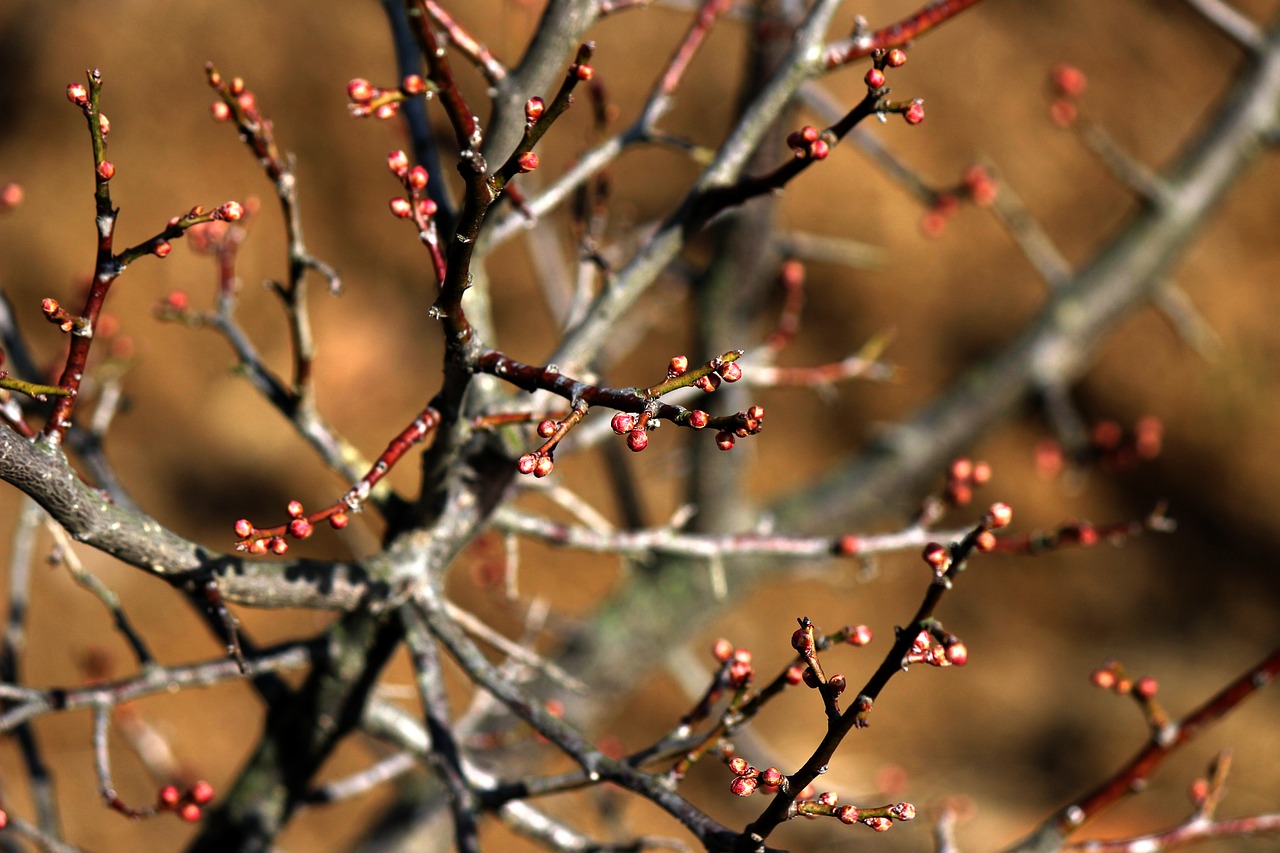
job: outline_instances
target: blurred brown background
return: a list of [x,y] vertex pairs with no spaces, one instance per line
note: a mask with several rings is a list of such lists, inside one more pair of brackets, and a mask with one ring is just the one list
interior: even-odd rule
[[[974,808],[959,837],[966,850],[993,850],[1122,763],[1146,734],[1134,707],[1088,686],[1086,674],[1108,655],[1159,679],[1170,711],[1184,713],[1267,652],[1279,637],[1280,399],[1277,395],[1280,162],[1265,156],[1238,185],[1174,274],[1223,341],[1219,359],[1206,364],[1150,308],[1127,320],[1074,396],[1089,420],[1160,415],[1167,430],[1164,456],[1134,472],[1091,476],[1077,489],[1036,478],[1031,450],[1050,430],[1031,408],[984,438],[973,452],[996,467],[986,498],[1009,500],[1020,532],[1082,517],[1101,522],[1139,517],[1167,498],[1179,532],[1096,550],[977,562],[939,615],[972,649],[965,670],[915,671],[891,685],[870,729],[853,737],[828,776],[832,788],[872,801],[878,772],[897,767],[926,820],[939,797],[964,796]],[[309,247],[343,271],[346,294],[314,297],[321,409],[370,456],[435,392],[440,339],[423,313],[430,300],[425,252],[385,208],[396,187],[383,165],[400,127],[348,118],[344,88],[349,78],[395,79],[379,4],[302,2],[191,4],[75,1],[0,5],[0,182],[20,181],[27,198],[0,221],[0,280],[38,354],[53,363],[64,345],[37,305],[47,295],[74,306],[93,259],[92,176],[84,123],[63,92],[88,67],[102,68],[122,244],[140,242],[190,206],[271,193],[233,131],[210,120],[204,61],[247,80],[285,147],[296,154]],[[1241,61],[1239,52],[1173,0],[987,2],[921,42],[891,81],[897,95],[926,98],[929,119],[917,129],[896,121],[874,132],[931,181],[950,184],[976,158],[992,161],[1074,263],[1084,261],[1133,210],[1134,201],[1078,142],[1048,122],[1044,78],[1056,61],[1077,63],[1091,80],[1082,108],[1147,164],[1166,165],[1209,112]],[[790,225],[882,246],[881,269],[811,268],[807,324],[783,363],[801,365],[836,359],[880,329],[897,330],[890,356],[907,378],[896,385],[846,385],[833,400],[798,390],[764,394],[770,429],[748,447],[762,498],[794,488],[860,446],[879,425],[907,415],[971,362],[1009,339],[1044,299],[1044,286],[996,223],[981,211],[963,208],[937,241],[920,235],[920,206],[849,148],[789,189],[781,205]],[[226,346],[211,334],[156,322],[150,307],[175,288],[203,304],[215,284],[211,264],[179,243],[168,260],[143,259],[119,282],[108,306],[133,344],[127,403],[110,435],[109,453],[141,506],[185,535],[227,549],[235,517],[276,518],[288,498],[322,505],[344,489],[236,375]],[[819,567],[778,588],[761,590],[705,631],[753,648],[763,673],[783,663],[793,617],[807,613],[822,627],[865,621],[883,641],[916,607],[924,572],[912,555],[881,561],[877,578],[862,584],[847,565]],[[1172,760],[1144,795],[1113,811],[1097,829],[1121,833],[1168,826],[1184,814],[1186,786],[1222,746],[1238,749],[1225,816],[1280,808],[1280,692],[1265,691]],[[133,824],[103,809],[94,790],[87,713],[43,718],[35,728],[55,773],[68,840],[95,850],[176,849],[192,830],[172,818]],[[104,610],[60,570],[37,566],[24,671],[34,685],[78,684],[86,655],[106,652],[124,675],[132,665]],[[148,700],[138,706],[195,774],[224,789],[255,737],[262,710],[246,688],[227,686]],[[597,70],[628,122],[688,14],[661,6],[608,19],[598,30]],[[87,565],[114,589],[165,663],[215,656],[219,648],[173,593],[131,569],[83,552]],[[663,126],[713,145],[726,128],[744,33],[732,22],[716,33]],[[287,339],[277,306],[259,282],[284,274],[281,229],[267,204],[241,254],[242,320],[274,367],[287,369]],[[543,359],[554,333],[518,244],[492,266],[504,346],[518,358]],[[525,590],[546,593],[564,613],[584,612],[619,579],[614,563],[526,547],[522,552]],[[695,171],[672,154],[646,151],[616,167],[615,229],[662,215]],[[344,850],[386,791],[304,814],[281,840],[284,850]],[[537,20],[539,3],[479,2],[452,5],[503,61],[513,61]],[[670,677],[654,676],[604,732],[638,748],[687,708]],[[776,836],[793,849],[931,849],[925,819],[882,836],[806,822]],[[821,715],[813,696],[795,696],[763,716],[754,728],[784,763],[801,761],[817,740]],[[314,613],[242,612],[245,624],[264,642],[312,632],[326,621]],[[729,802],[725,772],[710,767],[695,778],[697,800],[725,820],[746,820],[762,802]],[[654,518],[674,504],[676,460],[658,439],[645,457]],[[584,110],[549,135],[543,169],[552,175],[584,145]],[[0,782],[6,806],[30,816],[17,749],[0,741]],[[155,786],[123,746],[114,752],[117,787],[133,803],[150,799]],[[657,371],[681,340],[667,333],[615,381],[638,381]],[[501,608],[460,569],[453,595],[503,625]],[[878,25],[911,11],[914,1],[868,0],[846,9]],[[316,553],[366,552],[377,542],[373,528],[313,544]],[[556,474],[588,496],[601,494],[593,466],[564,464]],[[624,815],[654,834],[680,831],[651,808],[631,803]],[[834,76],[828,86],[848,104],[860,97],[862,67]],[[372,760],[365,746],[342,750],[327,775],[336,778]],[[848,655],[840,664],[855,682],[869,672],[876,654]],[[1280,4],[1253,0],[1236,5],[1264,21]],[[1273,849],[1274,840],[1224,843],[1216,850]],[[0,513],[10,518],[20,501],[4,489]],[[401,661],[386,681],[409,684]],[[507,849],[507,836],[491,831],[492,849]],[[397,481],[413,488],[413,465]]]

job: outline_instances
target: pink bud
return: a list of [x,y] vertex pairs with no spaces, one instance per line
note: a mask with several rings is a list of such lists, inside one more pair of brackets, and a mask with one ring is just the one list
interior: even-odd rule
[[1087,79],[1083,72],[1077,67],[1064,63],[1056,66],[1051,70],[1050,79],[1051,85],[1057,94],[1067,98],[1077,98],[1082,95],[1087,86]]
[[544,419],[537,425],[537,432],[540,437],[547,438],[554,434],[556,427],[556,422],[551,419]]
[[632,429],[627,434],[627,446],[634,452],[638,452],[642,451],[647,447],[648,441],[648,436],[645,430],[641,429]]
[[719,431],[716,436],[716,444],[720,450],[725,451],[731,450],[737,440],[732,433],[725,431]]
[[245,81],[240,76],[232,79],[229,88],[230,93],[237,96],[241,94],[245,91]]
[[414,190],[420,190],[426,187],[428,180],[428,172],[422,165],[415,165],[409,172],[406,181],[408,186]]
[[14,208],[20,204],[24,197],[24,191],[21,185],[15,182],[9,182],[0,187],[0,208],[5,210]]
[[397,197],[390,200],[389,206],[393,214],[399,218],[408,218],[412,212],[412,208],[409,201],[403,198]]
[[167,257],[172,252],[172,246],[168,241],[162,240],[157,240],[152,246],[151,250],[154,255],[161,258]]
[[329,523],[332,528],[337,529],[345,528],[349,522],[349,516],[344,512],[339,511],[329,517]]
[[940,570],[946,565],[949,560],[949,556],[948,549],[938,543],[929,543],[923,550],[922,555],[925,561],[936,570]]
[[899,67],[906,63],[907,58],[905,52],[897,48],[890,50],[886,58],[886,64],[892,67]]
[[70,102],[79,106],[85,106],[88,102],[88,94],[84,84],[74,83],[67,86],[67,96]]
[[306,518],[296,518],[288,524],[288,531],[291,536],[300,539],[308,538],[313,533],[313,526]]
[[409,162],[407,154],[402,150],[396,150],[389,153],[387,159],[388,167],[392,173],[399,177],[403,177],[409,169]]
[[116,170],[113,164],[109,161],[104,161],[97,165],[96,172],[99,180],[104,182],[110,180],[114,175]]
[[755,777],[741,776],[736,776],[731,783],[730,789],[733,794],[740,797],[745,797],[750,795],[755,791],[758,786],[758,781]]
[[992,522],[990,526],[994,529],[1002,528],[1007,526],[1011,523],[1012,517],[1012,508],[1006,503],[998,502],[991,505],[989,512]]
[[412,74],[405,77],[401,83],[401,89],[406,95],[414,96],[422,94],[426,88],[425,80],[419,75]]
[[867,72],[864,78],[866,85],[872,89],[876,89],[884,85],[885,81],[885,76],[881,70],[876,68],[870,68]]
[[571,68],[571,72],[581,81],[588,81],[592,79],[594,75],[594,69],[589,65],[584,63],[575,65]]
[[549,475],[553,471],[554,463],[551,457],[543,455],[538,458],[533,472],[536,478],[543,478]]
[[204,780],[198,780],[191,790],[190,795],[193,802],[202,805],[206,804],[212,800],[214,796],[214,790],[212,785],[208,782]]
[[517,463],[517,468],[520,473],[525,474],[532,474],[537,466],[538,457],[534,454],[530,453],[526,453],[521,456]]
[[218,207],[213,214],[214,219],[223,221],[232,222],[240,220],[244,214],[244,209],[242,205],[235,201],[229,201]]
[[925,117],[924,112],[923,102],[918,99],[913,101],[904,113],[904,117],[908,124],[914,125],[922,123]]
[[249,537],[253,533],[254,529],[253,524],[246,519],[242,518],[235,521],[234,529],[237,536],[242,539]]
[[727,382],[733,383],[741,379],[742,375],[742,368],[735,362],[731,362],[723,364],[719,367],[718,371],[721,377]]
[[304,512],[304,508],[300,501],[292,500],[287,504],[286,511],[293,518],[300,517]]
[[702,429],[706,427],[709,422],[709,416],[706,412],[699,410],[694,410],[689,414],[688,423],[693,429]]
[[185,803],[179,810],[178,814],[183,821],[191,823],[198,821],[200,819],[202,812],[199,806],[194,803]]
[[867,646],[872,640],[872,631],[867,625],[859,625],[847,631],[848,641],[850,644],[858,647]]
[[399,105],[393,102],[380,105],[374,112],[375,117],[382,120],[390,119],[397,114]]
[[635,424],[635,419],[631,414],[620,412],[615,414],[611,421],[611,427],[616,434],[622,435],[633,429]]
[[99,113],[99,128],[101,136],[106,137],[110,131],[110,122],[106,115]]
[[231,109],[225,102],[219,101],[211,105],[211,113],[214,119],[218,121],[227,121],[231,116]]
[[427,219],[434,215],[438,211],[438,206],[434,200],[429,198],[418,201],[418,212],[420,217]]
[[527,123],[531,125],[538,121],[545,111],[545,103],[542,98],[536,96],[529,99],[525,105],[525,114]]
[[529,151],[520,155],[518,162],[520,172],[525,173],[535,170],[539,164],[539,159],[536,153]]

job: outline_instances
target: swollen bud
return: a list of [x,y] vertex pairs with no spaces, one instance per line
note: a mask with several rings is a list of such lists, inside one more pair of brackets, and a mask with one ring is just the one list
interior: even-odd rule
[[542,98],[536,96],[529,99],[525,105],[525,110],[526,122],[530,125],[535,124],[541,117],[545,111],[545,103]]

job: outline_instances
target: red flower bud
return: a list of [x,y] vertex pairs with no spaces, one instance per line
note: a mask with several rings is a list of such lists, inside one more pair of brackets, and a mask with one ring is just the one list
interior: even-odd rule
[[362,78],[357,78],[352,80],[348,83],[347,90],[348,97],[354,102],[359,103],[366,103],[373,99],[376,90],[368,81]]
[[670,360],[668,368],[668,377],[676,377],[684,374],[688,368],[688,360],[687,356],[681,355],[677,355]]
[[217,101],[211,105],[211,113],[214,119],[218,121],[227,121],[231,116],[231,109],[225,102]]
[[70,102],[78,106],[85,106],[88,102],[88,94],[84,84],[74,83],[67,86],[67,96]]
[[759,784],[756,778],[745,776],[738,776],[731,782],[730,789],[733,794],[740,797],[745,797],[751,795],[755,791]]
[[730,362],[721,365],[718,370],[721,377],[727,382],[733,383],[742,378],[742,368],[735,362]]
[[109,181],[114,175],[116,170],[113,164],[109,161],[104,161],[97,165],[96,173],[100,181]]
[[1083,72],[1077,67],[1064,63],[1056,66],[1051,70],[1050,78],[1051,86],[1058,95],[1068,98],[1078,98],[1085,90],[1087,86],[1087,79]]
[[388,154],[387,163],[391,172],[398,177],[404,177],[409,167],[409,161],[406,152],[402,150],[394,150]]
[[571,72],[581,81],[588,81],[592,79],[594,75],[594,68],[586,63],[576,65],[571,68]]
[[398,103],[391,102],[378,106],[374,112],[375,117],[382,120],[390,119],[398,113],[399,107]]
[[157,240],[152,246],[151,250],[154,255],[161,258],[167,257],[172,252],[172,246],[168,241],[162,240]]
[[885,76],[881,70],[876,68],[870,68],[867,72],[864,78],[866,85],[872,89],[877,89],[884,85],[885,81]]
[[709,422],[709,416],[706,412],[699,410],[694,410],[689,413],[688,424],[695,429],[702,429],[706,427]]
[[349,522],[349,516],[344,512],[338,511],[329,517],[329,523],[332,528],[337,529],[345,528]]
[[712,653],[714,658],[722,663],[728,661],[731,657],[735,648],[729,640],[722,638],[715,641],[712,648]]
[[1011,523],[1013,510],[1007,503],[998,502],[991,505],[988,512],[991,518],[991,529],[997,529],[1002,528],[1007,526]]
[[411,74],[402,79],[401,86],[401,91],[408,95],[413,96],[422,94],[426,88],[425,80],[419,75],[415,74]]
[[544,438],[548,438],[556,431],[557,425],[555,421],[551,419],[544,419],[538,424],[537,429],[538,435]]
[[296,518],[288,524],[288,531],[291,536],[298,539],[306,539],[313,533],[313,525],[306,518]]
[[731,450],[736,441],[735,436],[731,433],[723,430],[717,433],[715,440],[717,445],[720,450],[725,451]]
[[894,48],[889,51],[886,58],[886,64],[892,67],[899,67],[906,63],[907,58],[905,52],[898,48]]
[[282,555],[286,553],[289,547],[289,546],[286,540],[280,537],[273,537],[268,546],[271,551],[278,555]]
[[542,98],[536,96],[529,99],[525,105],[525,114],[527,123],[531,125],[538,121],[545,111],[545,103]]
[[426,187],[429,179],[427,170],[422,165],[416,165],[409,171],[406,182],[409,187],[414,190],[420,190]]
[[914,100],[904,113],[904,117],[908,124],[914,125],[922,123],[925,116],[923,103],[920,99]]
[[647,432],[642,429],[632,429],[627,434],[627,446],[634,452],[639,452],[647,448],[648,440]]
[[611,423],[611,427],[616,434],[622,435],[633,429],[635,425],[635,419],[631,414],[620,412],[613,416]]
[[517,463],[517,468],[520,473],[525,474],[532,474],[537,465],[538,458],[535,454],[527,453],[521,456]]
[[412,207],[409,201],[401,197],[397,197],[390,200],[389,205],[391,211],[396,217],[404,219],[412,215]]
[[178,813],[180,818],[184,821],[189,822],[195,822],[199,820],[202,814],[200,807],[194,803],[187,803],[180,808]]
[[923,548],[922,556],[927,563],[936,570],[941,570],[949,561],[949,553],[947,548],[940,544],[936,543],[930,543]]
[[531,172],[537,168],[539,164],[539,159],[536,153],[529,151],[520,155],[518,159],[519,171],[523,173]]
[[218,207],[213,214],[213,219],[231,222],[239,221],[244,216],[244,209],[242,205],[235,201],[230,201]]
[[181,795],[177,788],[172,785],[166,785],[161,788],[158,793],[158,805],[162,808],[172,808],[180,801]]
[[192,787],[190,795],[192,800],[197,804],[202,805],[206,804],[212,800],[214,796],[214,790],[212,785],[208,782],[204,780],[200,780]]
[[246,519],[242,518],[235,521],[234,529],[237,537],[244,539],[250,536],[254,531],[254,526]]
[[533,471],[535,478],[543,478],[547,476],[552,472],[554,465],[552,458],[546,455],[538,457]]
[[868,645],[872,640],[872,630],[867,626],[863,625],[859,625],[846,631],[849,644],[859,647]]

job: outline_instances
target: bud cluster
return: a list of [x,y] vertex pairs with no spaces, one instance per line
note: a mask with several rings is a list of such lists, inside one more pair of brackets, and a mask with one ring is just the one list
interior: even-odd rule
[[364,78],[355,78],[348,83],[346,91],[350,100],[349,109],[353,116],[359,118],[372,116],[381,119],[389,119],[397,114],[401,103],[413,97],[429,94],[427,81],[418,74],[410,74],[403,78],[398,87],[385,89],[375,86]]
[[923,630],[918,633],[903,660],[903,666],[914,663],[924,663],[935,667],[963,666],[968,662],[968,647],[954,635],[938,630],[936,634],[928,630]]
[[[1157,458],[1163,450],[1163,423],[1158,417],[1146,416],[1141,418],[1128,431],[1117,421],[1105,420],[1096,423],[1090,431],[1087,443],[1075,451],[1073,461],[1081,465],[1095,464],[1108,471],[1121,471],[1134,469],[1139,463]],[[1036,467],[1042,477],[1054,478],[1064,470],[1066,461],[1064,448],[1057,441],[1047,440],[1037,445],[1035,452]]]
[[1076,103],[1087,88],[1087,78],[1079,68],[1063,62],[1052,69],[1049,76],[1049,86],[1052,98],[1050,105],[1050,117],[1059,126],[1070,127],[1077,121],[1078,114]]
[[155,808],[157,812],[173,811],[185,822],[197,822],[202,816],[202,807],[212,801],[215,793],[212,784],[200,779],[185,792],[180,791],[175,785],[165,785],[159,789]]
[[303,540],[308,538],[313,534],[316,524],[326,520],[332,529],[343,529],[349,522],[349,517],[342,502],[315,513],[307,515],[300,501],[292,500],[287,505],[286,510],[291,520],[287,524],[267,529],[258,529],[248,519],[242,518],[235,521],[234,530],[237,537],[236,549],[255,555],[263,555],[269,552],[278,555],[286,554],[289,547],[288,538]]
[[389,169],[400,181],[408,194],[408,198],[400,197],[392,198],[389,203],[390,210],[397,218],[410,219],[416,224],[420,232],[427,232],[432,226],[431,219],[437,211],[437,203],[430,198],[422,196],[429,182],[429,174],[421,164],[410,167],[407,154],[402,150],[394,150],[388,154],[387,163]]

